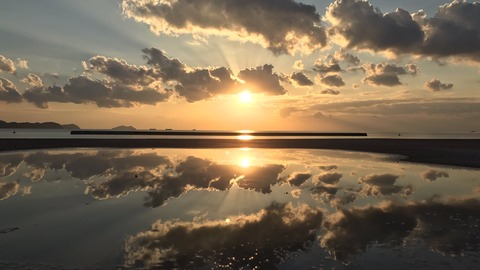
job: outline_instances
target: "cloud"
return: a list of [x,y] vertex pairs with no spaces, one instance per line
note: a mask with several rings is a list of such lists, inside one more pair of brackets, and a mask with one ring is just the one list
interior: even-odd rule
[[287,180],[288,183],[292,186],[299,187],[309,179],[312,177],[312,174],[308,173],[295,173],[291,175],[290,176]]
[[57,86],[43,87],[36,87],[26,90],[23,96],[26,100],[41,108],[48,108],[48,103],[53,102],[65,103],[86,104],[91,103],[101,107],[111,108],[116,107],[132,107],[139,104],[148,104],[153,105],[159,102],[164,101],[169,97],[169,93],[162,93],[155,89],[148,88],[139,90],[134,87],[125,85],[119,85],[115,84],[111,85],[106,81],[90,78],[86,76],[77,76],[68,79],[68,83],[61,87]]
[[17,61],[16,66],[21,69],[26,69],[30,68],[28,66],[28,61],[23,59],[17,58]]
[[372,174],[359,178],[359,181],[364,184],[360,193],[364,194],[368,196],[380,196],[391,195],[397,193],[404,192],[402,193],[409,196],[412,191],[411,185],[406,187],[395,185],[396,180],[400,177],[398,175],[388,174]]
[[480,62],[480,6],[478,2],[470,3],[463,1],[453,1],[440,7],[430,19],[423,11],[411,14],[401,8],[393,12],[383,14],[379,9],[371,5],[368,1],[346,0],[337,0],[329,5],[325,18],[331,25],[329,32],[332,37],[341,37],[346,48],[366,49],[376,51],[389,51],[398,54],[407,54],[411,53],[422,56],[444,57],[455,56]]
[[304,205],[295,207],[291,204],[273,203],[264,209],[251,215],[241,215],[228,217],[227,221],[223,220],[208,221],[157,221],[152,225],[152,229],[127,238],[125,245],[125,265],[146,268],[156,267],[161,268],[197,269],[209,266],[216,268],[226,267],[238,269],[249,268],[268,268],[275,267],[293,252],[304,250],[314,243],[316,236],[316,230],[321,226],[323,219],[323,214],[321,210]]
[[18,182],[4,183],[0,182],[0,201],[3,200],[4,200],[14,195],[18,192],[20,186]]
[[294,62],[293,68],[296,70],[304,70],[304,65],[302,60],[298,60]]
[[330,185],[336,185],[340,180],[343,176],[342,174],[338,173],[321,173],[317,178],[317,179],[316,183],[320,183]]
[[279,174],[285,170],[285,166],[277,164],[270,164],[259,167],[250,167],[243,177],[237,181],[237,185],[242,188],[253,190],[266,194],[272,192],[271,187],[279,183],[283,182],[283,180]]
[[341,196],[337,196],[332,199],[330,204],[331,204],[332,207],[337,208],[337,209],[342,207],[355,201],[357,197],[355,194],[356,193],[347,193]]
[[453,88],[453,84],[448,84],[442,83],[440,80],[433,78],[432,79],[428,81],[425,83],[425,87],[434,92],[436,92],[444,90],[448,90]]
[[2,155],[2,157],[0,163],[0,177],[4,177],[9,176],[16,172],[18,169],[20,165],[23,160],[23,155],[19,154],[10,154],[8,155]]
[[10,59],[5,57],[6,56],[0,55],[0,72],[15,73],[16,70],[14,62]]
[[20,80],[22,82],[28,84],[33,87],[43,87],[43,82],[41,78],[38,75],[30,73],[26,77]]
[[448,178],[449,176],[449,174],[447,172],[434,170],[433,168],[422,173],[421,176],[424,180],[431,182],[435,181],[439,178],[443,177]]
[[217,0],[192,1],[184,0],[172,1],[138,0],[123,0],[121,5],[124,16],[149,25],[151,31],[157,34],[173,35],[184,34],[192,35],[193,37],[224,36],[233,40],[247,41],[259,44],[270,50],[275,54],[293,54],[297,52],[308,53],[326,45],[326,34],[324,28],[320,26],[321,19],[314,6],[295,2],[291,0],[276,0],[254,1],[233,0],[229,1]]
[[291,190],[290,193],[292,197],[297,199],[300,198],[302,191],[301,189],[293,189],[295,190]]
[[333,87],[340,87],[345,85],[345,84],[342,77],[336,74],[333,75],[321,76],[320,75],[319,80],[320,82],[325,85]]
[[0,101],[3,101],[9,103],[18,103],[22,101],[22,96],[18,91],[13,83],[7,79],[3,78],[0,78]]
[[241,70],[238,74],[238,77],[245,82],[243,83],[235,77],[231,70],[225,67],[211,68],[190,68],[177,59],[168,58],[163,51],[153,48],[147,48],[142,51],[146,54],[147,64],[159,69],[159,77],[166,83],[173,83],[173,90],[179,95],[186,98],[187,102],[193,102],[210,98],[217,95],[235,93],[247,88],[252,92],[269,94],[270,95],[282,95],[287,93],[286,89],[280,84],[281,78],[279,75],[273,72],[273,66],[267,64],[250,69]]
[[332,26],[329,33],[342,36],[346,41],[346,48],[353,48],[370,49],[376,51],[389,49],[404,52],[416,46],[422,42],[424,35],[418,23],[414,21],[408,12],[402,9],[398,9],[394,12],[385,14],[385,15],[366,1],[346,0],[341,1],[337,0],[327,7],[326,19]]
[[320,91],[320,94],[335,95],[339,95],[340,93],[340,91],[331,89],[327,89]]
[[294,83],[297,86],[311,86],[315,84],[303,73],[301,72],[293,72],[290,77],[290,78]]
[[51,154],[47,152],[36,152],[25,157],[24,160],[27,165],[35,169],[48,169],[59,170],[63,169],[70,173],[71,177],[82,180],[88,180],[95,176],[103,176],[108,179],[115,175],[120,175],[129,172],[149,171],[156,169],[160,169],[171,164],[170,160],[164,156],[160,156],[154,153],[136,153],[133,151],[96,151],[92,152],[67,154]]
[[325,171],[329,171],[338,169],[338,166],[334,165],[322,165],[317,167],[320,168],[318,169]]
[[392,64],[383,63],[375,64],[371,63],[363,66],[362,68],[368,75],[362,80],[368,84],[378,86],[392,86],[401,85],[402,83],[400,82],[399,75],[407,75],[405,74],[416,75],[418,71],[417,65],[412,64],[408,64],[403,67]]
[[104,56],[94,56],[89,61],[88,69],[99,73],[104,74],[115,80],[127,85],[134,85],[147,86],[156,80],[157,75],[154,69],[150,69],[145,67],[138,67],[134,65],[130,65],[124,60],[119,59],[115,58],[108,58]]
[[317,60],[315,63],[314,68],[313,68],[316,72],[324,74],[325,73],[335,73],[343,71],[338,63],[322,63]]
[[265,65],[250,69],[244,69],[239,72],[238,77],[246,82],[246,87],[254,92],[265,93],[271,95],[283,95],[287,93],[287,90],[280,84],[281,78],[279,75],[273,72],[273,65],[264,64]]
[[311,188],[310,189],[312,196],[315,199],[320,199],[323,197],[325,197],[330,200],[334,198],[333,196],[338,192],[338,188],[330,186],[318,185]]
[[148,171],[142,171],[138,172],[134,171],[135,172],[126,172],[122,174],[115,175],[112,179],[109,180],[94,186],[88,189],[93,197],[100,200],[111,198],[117,198],[125,196],[132,192],[143,190],[144,191],[153,187],[154,183],[158,181],[157,176]]
[[[217,96],[237,93],[247,88],[253,92],[271,95],[282,95],[288,92],[280,83],[286,79],[273,71],[273,66],[267,64],[254,68],[241,70],[236,77],[229,68],[223,67],[193,68],[186,65],[177,59],[168,57],[165,52],[155,48],[146,48],[142,50],[148,66],[129,65],[125,60],[100,56],[93,57],[82,64],[87,71],[82,75],[69,78],[68,83],[63,86],[44,86],[40,77],[31,73],[20,81],[31,85],[21,96],[10,81],[3,79],[0,88],[0,100],[8,102],[21,102],[22,99],[34,104],[40,108],[48,108],[50,102],[82,104],[94,104],[99,107],[109,108],[120,107],[131,107],[143,105],[155,105],[160,102],[168,101],[172,95],[183,97],[188,102],[194,102],[208,99]],[[309,85],[309,78],[297,73],[293,78],[299,83]]]
[[[409,245],[414,245],[420,241],[424,242],[431,250],[446,255],[457,256],[467,252],[477,253],[480,249],[480,239],[477,235],[478,230],[475,226],[480,220],[479,210],[480,202],[477,198],[433,200],[421,202],[414,202],[406,205],[390,203],[386,205],[361,208],[344,209],[329,217],[324,224],[326,231],[320,242],[336,260],[348,262],[351,257],[364,251],[372,245],[387,245],[391,247]],[[450,220],[455,216],[456,222]]]
[[345,51],[345,50],[342,49],[334,52],[333,58],[337,60],[335,61],[341,61],[345,62],[350,65],[354,66],[358,66],[360,64],[361,60],[356,56],[352,54]]
[[271,164],[262,166],[253,166],[246,168],[237,165],[223,164],[218,164],[207,159],[190,156],[176,165],[174,174],[166,174],[161,177],[154,187],[148,194],[146,198],[145,206],[150,207],[157,207],[163,205],[169,199],[178,197],[192,189],[196,189],[217,190],[221,191],[230,189],[235,182],[240,188],[252,190],[263,193],[271,193],[271,186],[284,181],[279,175],[286,168],[282,165]]

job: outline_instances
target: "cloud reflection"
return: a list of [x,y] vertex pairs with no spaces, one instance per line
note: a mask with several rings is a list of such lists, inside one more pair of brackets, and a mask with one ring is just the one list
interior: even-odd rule
[[291,204],[273,203],[269,206],[254,214],[229,217],[229,223],[224,220],[208,221],[157,221],[152,225],[152,229],[127,238],[125,246],[125,262],[126,266],[169,269],[173,268],[182,269],[196,269],[200,267],[245,269],[268,268],[275,267],[293,251],[304,250],[316,240],[316,231],[321,225],[323,218],[323,214],[321,210],[302,205],[296,207]]
[[400,246],[409,242],[414,245],[416,240],[424,241],[431,250],[446,255],[457,256],[467,252],[480,252],[480,237],[478,233],[480,221],[480,201],[476,198],[466,198],[464,199],[436,199],[406,204],[400,204],[388,203],[384,205],[361,208],[342,209],[328,218],[324,225],[327,232],[321,239],[322,246],[328,250],[334,258],[341,261],[348,262],[351,256],[365,251],[371,247],[380,245],[393,246]]

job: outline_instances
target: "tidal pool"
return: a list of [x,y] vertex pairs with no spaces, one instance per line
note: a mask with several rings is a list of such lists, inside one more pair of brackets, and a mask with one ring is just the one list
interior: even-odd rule
[[381,269],[472,269],[480,265],[480,170],[400,162],[393,156],[354,152],[317,150],[235,148],[231,149],[75,149],[6,152],[0,155],[0,268],[5,269],[138,269],[217,269],[221,268],[248,269]]

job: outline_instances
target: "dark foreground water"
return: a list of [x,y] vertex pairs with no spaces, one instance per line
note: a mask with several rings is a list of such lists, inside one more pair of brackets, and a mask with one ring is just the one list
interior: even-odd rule
[[397,162],[393,157],[372,154],[322,150],[268,149],[63,149],[0,153],[0,269],[151,269],[231,269],[478,269],[480,265],[480,170],[463,169]]

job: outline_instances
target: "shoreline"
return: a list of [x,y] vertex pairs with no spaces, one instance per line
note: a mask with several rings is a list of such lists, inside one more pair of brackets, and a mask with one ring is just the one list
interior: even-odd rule
[[386,139],[364,138],[358,139],[352,138],[342,139],[338,138],[314,139],[284,139],[280,138],[243,140],[233,139],[181,138],[130,139],[114,138],[58,138],[54,139],[50,138],[6,138],[0,140],[0,152],[22,150],[66,148],[201,148],[251,148],[314,149],[339,150],[365,152],[406,156],[401,161],[429,164],[444,165],[474,168],[480,168],[480,139]]

